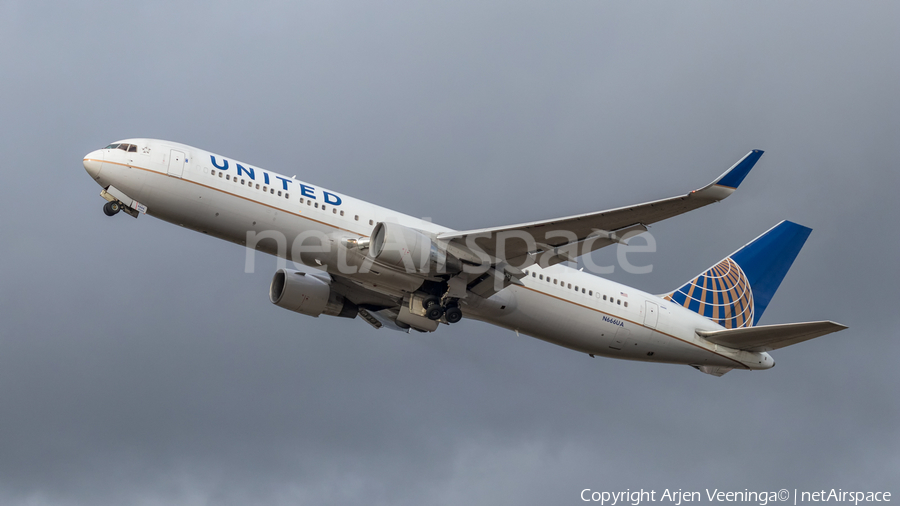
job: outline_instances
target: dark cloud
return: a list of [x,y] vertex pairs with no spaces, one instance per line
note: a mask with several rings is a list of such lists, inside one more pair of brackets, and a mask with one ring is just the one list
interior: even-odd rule
[[[897,328],[891,307],[898,278],[892,259],[898,249],[895,146],[900,131],[898,7],[891,3],[628,4],[603,2],[310,3],[268,2],[238,6],[175,2],[142,4],[8,1],[0,5],[2,151],[7,168],[0,190],[0,255],[0,500],[5,504],[322,504],[577,504],[581,489],[895,488],[898,467]],[[648,365],[592,358],[470,320],[427,336],[375,331],[359,321],[308,318],[278,309],[265,299],[274,260],[259,261],[256,274],[243,274],[243,249],[148,218],[104,217],[98,188],[82,170],[80,156],[111,141],[132,136],[158,137],[193,144],[453,227],[469,228],[559,216],[664,197],[705,184],[753,147],[768,151],[737,194],[726,202],[656,225],[652,276],[615,272],[609,277],[654,292],[666,292],[784,218],[810,225],[815,231],[765,314],[764,324],[829,318],[850,325],[850,330],[779,351],[775,370],[712,378],[683,366]]]

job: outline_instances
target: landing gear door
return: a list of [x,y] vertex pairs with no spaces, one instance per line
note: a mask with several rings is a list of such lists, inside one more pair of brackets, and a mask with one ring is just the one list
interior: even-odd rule
[[656,328],[658,321],[658,307],[656,303],[647,301],[645,303],[645,308],[644,325],[649,328]]
[[622,327],[617,328],[617,329],[612,342],[609,346],[609,348],[620,351],[625,348],[630,342],[630,331]]
[[185,159],[185,155],[183,152],[176,150],[170,150],[170,157],[168,167],[168,173],[169,175],[181,178],[183,174]]

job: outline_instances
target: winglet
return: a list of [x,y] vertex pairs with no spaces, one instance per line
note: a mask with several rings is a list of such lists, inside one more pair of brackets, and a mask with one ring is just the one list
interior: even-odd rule
[[715,180],[702,188],[691,192],[690,196],[694,198],[700,198],[714,202],[722,200],[731,195],[741,183],[760,158],[764,152],[761,150],[752,150],[742,158]]
[[752,150],[723,174],[718,179],[711,184],[721,186],[733,189],[736,189],[741,183],[763,154],[763,150]]

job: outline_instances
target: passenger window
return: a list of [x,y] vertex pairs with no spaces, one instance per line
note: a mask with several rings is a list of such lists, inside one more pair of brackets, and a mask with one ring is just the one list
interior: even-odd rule
[[222,172],[219,172],[218,175],[219,178],[222,178]]
[[319,208],[319,204],[317,203],[315,203],[314,207],[318,209]]
[[304,198],[301,198],[300,201],[301,204],[305,203],[304,202]]
[[241,179],[241,183],[240,184],[244,185],[245,183],[245,179]]
[[357,215],[354,216],[355,221],[359,221],[359,216]]
[[616,300],[617,305],[621,305],[621,300],[619,299]]
[[558,281],[555,277],[553,280],[554,285],[558,284]]
[[574,289],[576,292],[579,290],[578,286],[576,285]]
[[211,170],[210,173],[213,177],[214,176],[216,175],[216,171],[215,170]]
[[567,286],[567,288],[572,289],[572,285],[570,282]]
[[308,206],[312,206],[312,201],[310,200],[308,200],[307,203]]
[[345,213],[344,212],[342,209],[340,212],[340,216],[342,216],[343,217]]
[[374,221],[370,219],[369,221],[369,225],[373,225],[374,223]]
[[607,296],[605,295],[603,295],[603,300],[605,301],[607,300]]
[[585,289],[583,287],[582,290],[581,290],[583,294],[585,293]]
[[285,193],[285,198],[288,199],[289,199],[289,194],[287,193]]
[[628,307],[628,303],[627,300],[624,304],[625,307]]
[[257,190],[260,189],[260,185],[258,184],[256,184],[255,187]]
[[279,190],[277,193],[277,196],[281,197],[282,195],[282,191]]
[[536,277],[538,275],[534,272],[532,272],[532,277]]
[[275,192],[274,188],[271,188],[270,190],[270,194],[274,194]]
[[544,276],[541,274],[539,279],[543,281],[544,280]]
[[326,210],[326,207],[324,203],[322,206],[322,209],[323,211]]
[[226,175],[226,180],[230,180],[230,175]]
[[333,208],[333,214],[337,214],[337,209],[335,208]]
[[589,295],[592,296],[593,296],[593,291],[591,291],[593,290],[589,291]]

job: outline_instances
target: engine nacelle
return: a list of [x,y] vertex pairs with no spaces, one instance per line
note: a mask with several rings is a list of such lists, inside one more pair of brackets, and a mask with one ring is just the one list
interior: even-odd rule
[[378,261],[395,269],[411,272],[430,273],[456,271],[456,259],[451,258],[448,265],[448,257],[445,250],[439,248],[437,243],[430,237],[417,230],[394,223],[379,222],[373,231],[369,243],[369,255]]
[[358,313],[357,306],[332,290],[329,281],[308,273],[280,268],[275,274],[271,282],[269,296],[271,302],[280,307],[296,312],[316,317],[322,314],[341,317],[354,318]]

